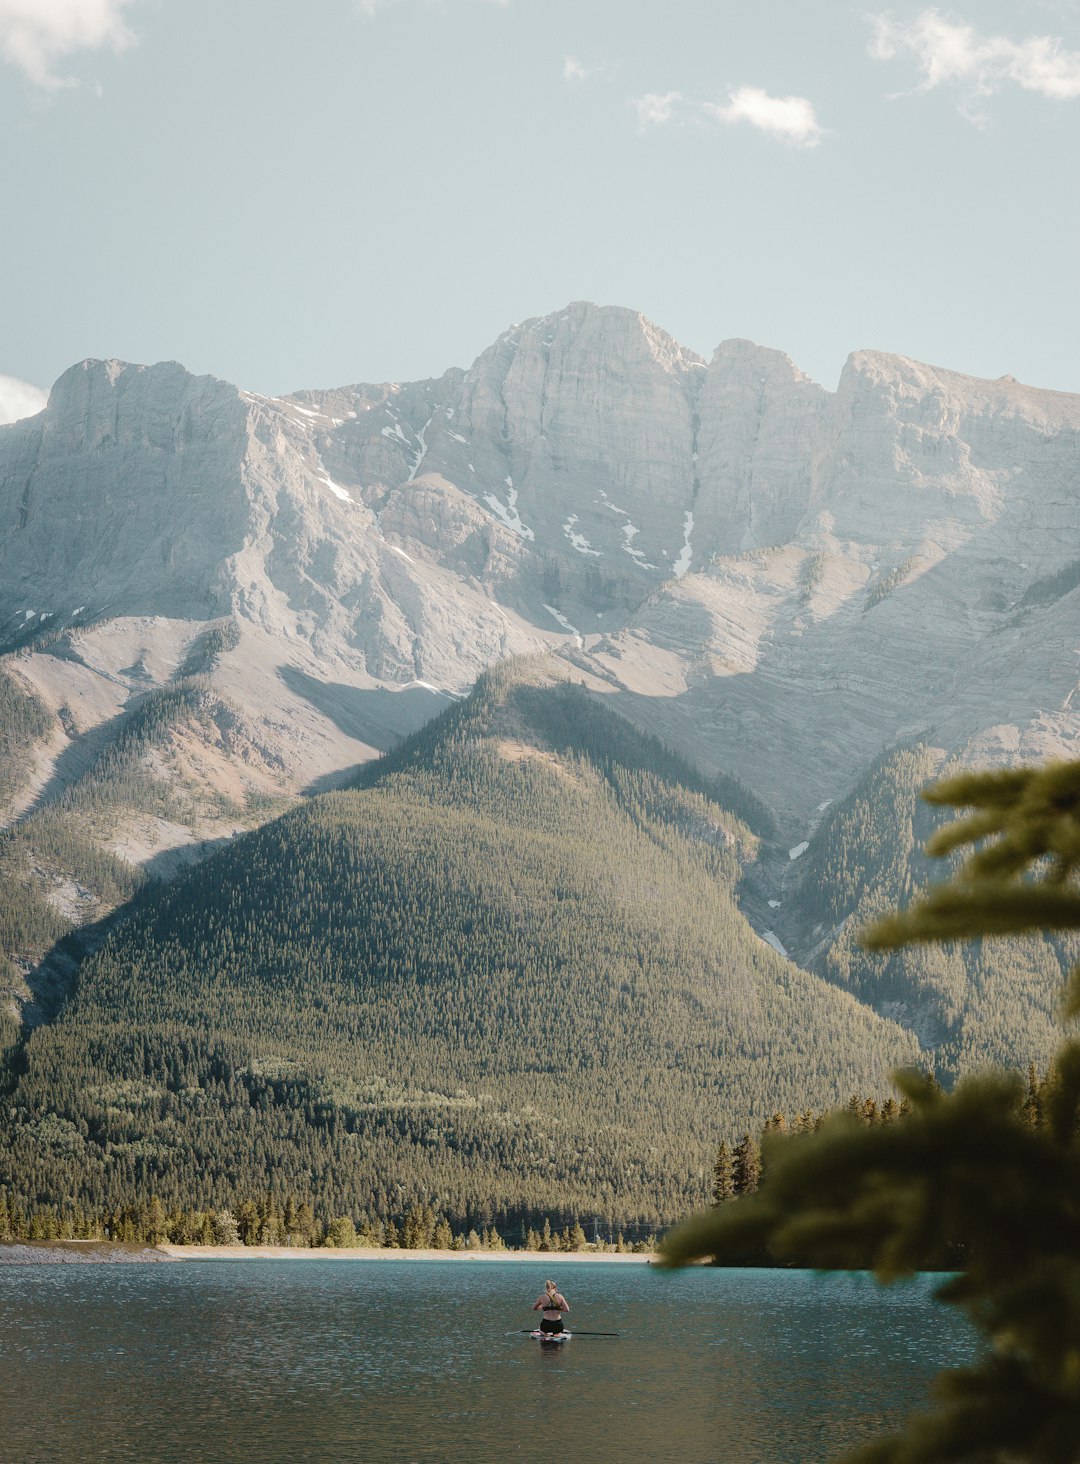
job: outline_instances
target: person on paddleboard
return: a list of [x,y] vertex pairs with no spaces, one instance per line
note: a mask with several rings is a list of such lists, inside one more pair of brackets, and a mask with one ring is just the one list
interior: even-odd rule
[[540,1333],[552,1335],[561,1334],[564,1330],[562,1317],[569,1309],[568,1303],[558,1290],[554,1281],[548,1280],[545,1284],[545,1292],[534,1304],[532,1309],[541,1311]]

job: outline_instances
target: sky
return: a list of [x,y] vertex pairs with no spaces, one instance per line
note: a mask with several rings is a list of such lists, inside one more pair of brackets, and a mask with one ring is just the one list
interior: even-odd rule
[[722,339],[741,336],[786,351],[805,372],[832,389],[849,352],[873,347],[975,374],[1080,393],[1080,0],[962,0],[957,8],[862,0],[291,0],[0,0],[0,422],[37,409],[54,378],[87,355],[145,362],[170,359],[268,394],[365,381],[413,380],[469,363],[509,325],[583,299],[635,308],[707,358]]

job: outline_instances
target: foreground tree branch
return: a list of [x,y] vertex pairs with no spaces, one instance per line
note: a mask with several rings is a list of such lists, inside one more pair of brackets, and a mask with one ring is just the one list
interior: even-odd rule
[[[911,1110],[903,1123],[867,1129],[849,1114],[837,1114],[811,1135],[769,1135],[764,1147],[766,1177],[759,1191],[687,1220],[664,1240],[661,1259],[671,1266],[710,1256],[723,1264],[766,1252],[777,1260],[828,1268],[869,1267],[885,1283],[923,1269],[954,1268],[936,1295],[963,1310],[988,1343],[985,1357],[973,1367],[941,1373],[935,1384],[936,1411],[912,1421],[904,1433],[849,1455],[854,1464],[1075,1464],[1080,1454],[1080,1043],[1070,1040],[1058,1052],[1043,1125],[1036,1129],[1022,1119],[1023,1086],[1015,1076],[990,1072],[966,1078],[947,1096],[927,1077],[910,1071],[895,1076]],[[930,801],[975,811],[937,833],[927,852],[942,856],[972,849],[950,880],[868,931],[865,944],[882,949],[912,942],[1080,928],[1080,763],[949,779],[923,795]],[[1080,1012],[1080,967],[1066,986],[1065,1015]]]

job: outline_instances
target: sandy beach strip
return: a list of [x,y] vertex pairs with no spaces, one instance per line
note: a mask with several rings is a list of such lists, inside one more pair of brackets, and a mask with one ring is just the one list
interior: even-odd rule
[[344,1261],[447,1261],[468,1263],[505,1262],[543,1263],[549,1267],[560,1267],[567,1263],[602,1262],[647,1264],[655,1258],[653,1254],[602,1252],[547,1252],[512,1250],[461,1250],[382,1248],[298,1248],[278,1246],[199,1246],[163,1245],[158,1249],[174,1260],[319,1260],[324,1259]]
[[262,1246],[222,1246],[125,1244],[102,1241],[67,1241],[0,1242],[0,1266],[42,1264],[107,1264],[252,1260],[397,1262],[402,1261],[444,1261],[476,1263],[511,1261],[543,1264],[550,1268],[585,1262],[647,1264],[656,1258],[650,1254],[601,1252],[559,1252],[411,1249],[389,1248],[353,1248]]

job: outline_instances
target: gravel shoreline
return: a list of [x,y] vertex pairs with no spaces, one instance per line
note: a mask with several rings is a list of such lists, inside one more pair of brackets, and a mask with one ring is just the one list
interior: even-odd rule
[[94,1241],[58,1241],[54,1242],[20,1242],[0,1244],[0,1265],[65,1264],[112,1264],[168,1262],[171,1258],[157,1248],[143,1244],[131,1244]]

